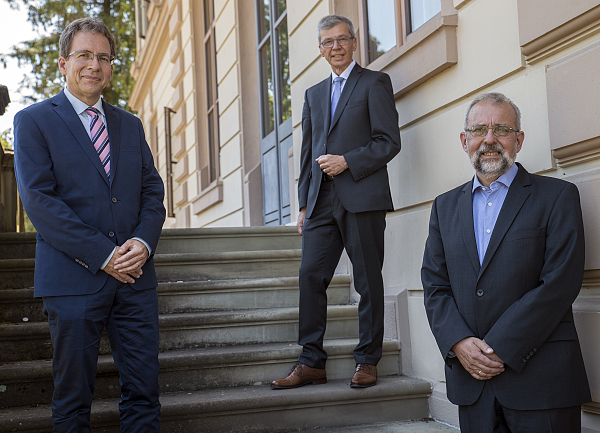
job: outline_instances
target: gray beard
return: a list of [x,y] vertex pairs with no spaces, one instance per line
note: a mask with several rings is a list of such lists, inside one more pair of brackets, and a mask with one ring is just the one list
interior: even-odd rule
[[[475,170],[485,178],[496,177],[500,176],[509,170],[514,163],[516,158],[510,158],[503,147],[500,145],[484,145],[474,153],[470,159],[471,163]],[[482,154],[487,152],[500,152],[501,159],[497,161],[482,161]]]

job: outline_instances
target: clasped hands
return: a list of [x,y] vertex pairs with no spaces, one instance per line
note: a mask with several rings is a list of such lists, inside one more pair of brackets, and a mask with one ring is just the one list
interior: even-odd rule
[[139,278],[143,272],[141,268],[147,261],[149,253],[145,245],[137,239],[129,239],[121,246],[116,248],[110,260],[103,270],[122,283],[135,283],[135,279]]
[[503,361],[495,354],[493,349],[483,340],[473,337],[468,337],[455,344],[452,349],[463,366],[476,380],[486,380],[498,375],[505,370]]

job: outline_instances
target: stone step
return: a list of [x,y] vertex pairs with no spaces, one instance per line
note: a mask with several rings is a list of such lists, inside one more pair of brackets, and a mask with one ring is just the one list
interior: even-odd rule
[[244,279],[277,277],[298,276],[301,254],[301,249],[282,250],[196,253],[170,254],[155,254],[154,259],[157,276],[160,282],[236,279]]
[[277,250],[282,249],[301,249],[301,239],[295,227],[281,226],[265,226],[263,227],[235,227],[213,228],[167,229],[163,230],[156,250],[156,254],[187,253],[243,251]]
[[[199,229],[164,229],[156,251],[155,260],[160,281],[196,280],[290,276],[297,275],[300,257],[301,239],[294,227],[277,226],[273,227],[250,227]],[[19,289],[33,287],[34,282],[33,278],[35,250],[35,233],[0,233],[0,289],[11,288]],[[234,264],[236,260],[240,260],[239,269]],[[219,263],[223,265],[214,267]]]
[[47,317],[42,313],[43,305],[41,298],[34,298],[34,289],[5,289],[0,291],[0,323],[40,322],[47,321]]
[[[270,309],[238,310],[174,314],[166,315],[160,317],[161,350],[172,350],[196,347],[204,347],[234,344],[257,344],[275,342],[296,341],[298,333],[298,308],[276,308]],[[336,305],[328,307],[327,328],[325,338],[331,339],[340,338],[350,338],[358,336],[358,309],[356,305]]]
[[[158,288],[159,298],[159,311],[163,313],[173,313],[209,309],[237,309],[264,308],[297,307],[299,298],[298,276],[291,277],[245,279],[206,281],[196,281],[173,283],[160,283]],[[333,305],[347,304],[349,302],[350,286],[351,279],[349,275],[335,275],[332,280],[327,291],[328,297],[328,304]]]
[[[195,281],[172,283],[159,283],[158,289],[159,301],[159,313],[163,314],[207,310],[292,307],[297,307],[299,298],[298,277],[282,277],[280,278],[265,278],[238,280]],[[43,307],[41,298],[33,298],[33,289],[8,289],[0,291],[0,323],[14,323],[47,321],[47,317],[42,312]],[[328,304],[333,305],[340,305],[349,303],[349,287],[351,279],[349,275],[335,275],[328,289]]]
[[[168,314],[159,316],[160,332],[160,351],[234,344],[255,344],[291,341],[296,340],[298,332],[298,308],[274,308],[269,309],[214,311]],[[0,363],[47,359],[52,358],[52,346],[47,322],[28,322],[15,324],[0,324]],[[356,305],[336,305],[328,307],[327,329],[325,337],[329,339],[342,338],[352,338],[358,336],[358,318]],[[110,350],[107,337],[103,335],[100,344],[100,354],[109,354]]]
[[[311,385],[291,390],[271,390],[268,385],[217,388],[208,390],[161,394],[162,416],[161,433],[179,433],[286,432],[304,429],[399,421],[426,418],[429,414],[427,401],[431,391],[430,382],[403,376],[380,377],[376,386],[363,389],[354,389],[349,387],[350,378],[333,380],[321,385]],[[41,433],[51,432],[51,405],[40,405],[5,409],[0,410],[0,432]],[[119,433],[118,399],[95,400],[92,406],[91,419],[94,433]]]
[[[424,418],[424,419],[404,421],[395,421],[383,423],[368,424],[368,425],[363,424],[354,426],[344,426],[319,429],[318,433],[459,433],[459,429],[450,425],[435,421],[433,418]],[[298,431],[297,433],[315,433],[313,429]],[[582,429],[582,433],[586,431]]]
[[[159,282],[199,281],[231,279],[268,278],[298,276],[301,254],[301,249],[283,249],[277,250],[226,252],[187,253],[178,254],[155,254],[154,259]],[[0,259],[0,289],[19,289],[33,287],[35,262],[34,258],[22,259]]]
[[[204,389],[235,386],[267,385],[274,379],[287,376],[302,350],[296,343],[271,343],[273,344],[227,346],[164,352],[159,354],[161,373],[159,377],[162,392],[196,391]],[[7,363],[0,367],[0,384],[4,391],[0,393],[0,408],[50,403],[53,390],[51,360]],[[354,371],[353,349],[358,343],[358,339],[325,340],[324,347],[328,354],[327,371],[328,379],[349,379]],[[101,355],[99,359],[95,395],[96,399],[117,398],[120,394],[118,371],[110,355]],[[399,374],[399,343],[395,340],[384,340],[383,355],[378,367],[379,376]]]
[[[238,251],[250,251],[284,249],[301,249],[301,239],[295,227],[281,226],[264,227],[197,228],[183,229],[164,229],[161,234],[156,253],[160,254]],[[20,233],[2,233],[0,235],[0,259],[35,258],[36,232]]]
[[33,287],[34,283],[34,278],[35,258],[16,258],[14,259],[0,259],[0,289],[19,289]]
[[35,258],[36,238],[36,232],[21,233],[5,232],[0,232],[0,259],[8,259],[31,258]]

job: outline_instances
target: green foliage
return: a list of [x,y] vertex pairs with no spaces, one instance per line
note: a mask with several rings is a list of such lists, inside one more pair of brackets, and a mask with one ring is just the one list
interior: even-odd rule
[[32,79],[25,77],[21,83],[21,87],[34,89],[34,95],[25,97],[32,102],[48,98],[58,93],[64,87],[64,79],[58,68],[59,46],[60,35],[67,24],[76,19],[88,16],[101,18],[112,32],[116,40],[116,58],[113,68],[113,76],[111,82],[103,91],[103,96],[107,102],[131,111],[128,105],[129,97],[134,84],[134,78],[128,73],[135,58],[136,49],[134,0],[6,0],[13,8],[28,7],[28,19],[35,30],[44,35],[37,39],[23,42],[13,47],[13,51],[7,54],[0,54],[0,60],[6,68],[8,56],[17,59],[20,66],[30,64]]
[[8,128],[10,129],[4,131],[0,133],[0,142],[3,148],[7,149],[11,149],[13,148],[12,141],[12,128]]
[[24,220],[25,232],[36,232],[36,230],[26,213],[24,215]]

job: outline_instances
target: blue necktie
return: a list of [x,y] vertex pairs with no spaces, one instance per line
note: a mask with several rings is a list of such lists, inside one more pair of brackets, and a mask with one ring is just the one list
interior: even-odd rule
[[331,112],[330,125],[331,125],[336,108],[341,94],[341,85],[344,79],[345,78],[339,77],[335,77],[334,80],[334,84],[333,93],[331,101]]

